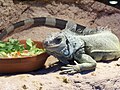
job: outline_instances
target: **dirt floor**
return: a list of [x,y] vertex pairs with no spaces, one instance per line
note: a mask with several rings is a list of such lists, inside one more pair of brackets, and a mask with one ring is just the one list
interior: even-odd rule
[[[14,0],[14,3],[13,0],[0,0],[0,29],[7,27],[9,25],[18,21],[33,17],[39,17],[46,16],[59,18],[73,21],[85,26],[94,28],[98,26],[102,26],[103,27],[107,26],[112,29],[112,30],[120,39],[120,10],[117,9],[92,0],[75,0],[75,4],[71,3],[65,2],[67,0],[62,0],[61,2],[57,1],[53,1],[49,2],[49,0],[44,0],[44,3],[39,0],[35,0],[31,1],[21,2]],[[120,90],[120,60],[116,60],[118,61],[113,61],[109,63],[98,62],[96,70],[91,72],[84,72],[73,75],[60,75],[59,72],[58,67],[51,68],[45,69],[40,70],[22,74],[10,75],[1,75],[0,78],[0,90]],[[37,27],[17,33],[15,33],[11,36],[9,37],[13,37],[19,39],[25,39],[30,38],[34,40],[41,41],[45,38],[47,34],[51,34],[50,33],[59,31],[59,29],[41,26],[42,27]],[[47,67],[52,63],[56,62],[58,60],[52,56],[50,56],[47,61],[46,65]]]

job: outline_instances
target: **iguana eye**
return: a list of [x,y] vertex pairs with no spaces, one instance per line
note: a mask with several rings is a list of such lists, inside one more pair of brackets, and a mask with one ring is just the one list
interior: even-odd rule
[[56,44],[60,44],[62,40],[62,38],[58,37],[56,38],[52,41]]

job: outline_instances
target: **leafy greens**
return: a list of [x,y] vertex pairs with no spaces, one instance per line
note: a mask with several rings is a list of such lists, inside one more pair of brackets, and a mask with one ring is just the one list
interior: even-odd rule
[[45,49],[43,49],[37,48],[33,41],[31,39],[27,39],[26,42],[26,49],[23,44],[20,44],[19,40],[11,38],[7,41],[9,42],[0,41],[0,57],[11,57],[9,58],[14,57],[30,56],[37,55],[42,53],[45,52]]

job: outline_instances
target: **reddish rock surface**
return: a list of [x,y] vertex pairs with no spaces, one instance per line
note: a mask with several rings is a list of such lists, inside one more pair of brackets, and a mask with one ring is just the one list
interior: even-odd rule
[[[76,4],[61,2],[57,2],[53,1],[49,2],[48,0],[43,0],[48,3],[41,2],[38,0],[33,1],[19,2],[15,0],[14,0],[15,2],[11,0],[1,0],[0,3],[0,23],[1,29],[11,24],[21,20],[33,17],[37,17],[46,16],[55,17],[67,20],[71,20],[76,22],[82,25],[90,27],[102,26],[103,27],[107,26],[112,29],[112,30],[120,39],[120,10],[117,9],[103,4],[101,3],[90,0],[75,0]],[[109,63],[98,62],[96,70],[91,72],[72,75],[60,75],[59,72],[58,67],[44,69],[23,74],[11,75],[1,75],[0,80],[0,90],[119,90],[120,88],[120,66],[118,65],[120,62],[118,59],[117,61],[113,61]],[[19,39],[25,39],[30,38],[34,40],[41,41],[46,37],[46,35],[50,33],[59,31],[59,29],[40,26],[42,27],[37,27],[33,28],[23,31],[15,33],[11,36],[9,37],[13,37]],[[50,56],[47,61],[46,66],[49,67],[49,65],[57,61],[57,59],[51,56]]]

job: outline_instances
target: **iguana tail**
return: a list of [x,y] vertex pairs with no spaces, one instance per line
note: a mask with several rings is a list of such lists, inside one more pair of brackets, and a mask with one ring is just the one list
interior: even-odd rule
[[[61,30],[65,28],[68,22],[68,21],[60,19],[47,17],[35,17],[37,18],[32,18],[17,22],[13,24],[2,30],[1,29],[0,36],[0,41],[2,39],[11,33],[15,31],[15,29],[22,27],[25,27],[22,29],[30,28],[31,27],[44,26],[48,26],[57,28],[61,29]],[[75,25],[77,25],[76,30],[80,28],[83,29],[86,27],[78,24]]]

